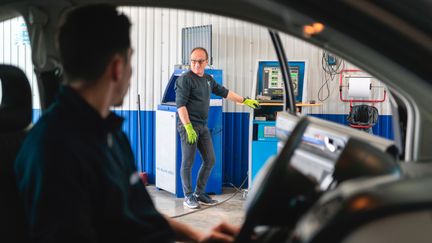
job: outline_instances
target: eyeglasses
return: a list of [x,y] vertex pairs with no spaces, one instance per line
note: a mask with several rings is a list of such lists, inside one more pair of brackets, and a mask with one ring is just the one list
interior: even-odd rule
[[199,63],[197,64],[201,65],[207,61],[208,60],[197,60],[191,59],[191,63]]

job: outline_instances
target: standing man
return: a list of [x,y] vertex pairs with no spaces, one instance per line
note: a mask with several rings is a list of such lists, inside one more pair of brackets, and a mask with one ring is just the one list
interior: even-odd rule
[[15,162],[15,170],[18,186],[27,214],[30,236],[33,242],[81,242],[85,243],[108,242],[174,242],[174,240],[193,242],[232,242],[238,228],[225,224],[219,225],[207,235],[186,225],[165,217],[157,211],[137,173],[133,155],[127,138],[121,129],[123,119],[112,112],[109,107],[121,105],[129,87],[132,70],[131,66],[130,21],[124,14],[118,12],[112,5],[101,5],[89,5],[75,9],[68,14],[58,33],[58,46],[66,78],[65,85],[62,89],[57,100],[30,131]]
[[[181,177],[183,190],[185,197],[184,206],[194,209],[199,207],[199,203],[206,205],[212,205],[217,203],[217,200],[212,199],[209,195],[205,193],[206,184],[215,162],[215,155],[209,130],[207,127],[207,122],[211,92],[212,93],[238,103],[242,103],[254,109],[258,107],[259,103],[255,100],[245,98],[233,92],[218,84],[211,76],[204,73],[204,69],[208,63],[208,54],[205,48],[199,47],[195,47],[191,52],[190,60],[191,70],[185,73],[177,79],[175,88],[176,92],[176,104],[180,120],[178,126],[178,130],[181,138],[182,154]],[[194,192],[192,191],[191,178],[191,171],[197,147],[202,157],[202,163],[198,173],[197,184]]]

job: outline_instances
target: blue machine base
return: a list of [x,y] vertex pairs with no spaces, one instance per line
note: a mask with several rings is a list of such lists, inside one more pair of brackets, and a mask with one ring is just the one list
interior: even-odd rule
[[253,141],[252,144],[252,170],[251,168],[252,176],[252,181],[256,175],[268,159],[270,156],[278,154],[277,153],[277,141]]

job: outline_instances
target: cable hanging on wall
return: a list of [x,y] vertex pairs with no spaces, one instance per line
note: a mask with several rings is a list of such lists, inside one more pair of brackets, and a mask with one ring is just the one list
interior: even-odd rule
[[[331,90],[330,92],[329,82],[333,81],[336,76],[345,68],[345,61],[342,59],[324,50],[322,54],[321,63],[322,64],[323,78],[321,87],[319,88],[317,96],[320,101],[324,101],[328,99],[330,96]],[[326,95],[324,95],[324,88],[326,91]]]

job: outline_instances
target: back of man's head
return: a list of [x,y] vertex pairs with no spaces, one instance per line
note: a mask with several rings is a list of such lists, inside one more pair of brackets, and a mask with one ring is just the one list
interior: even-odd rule
[[128,48],[130,48],[130,28],[131,24],[129,20],[125,15],[118,12],[114,6],[102,4],[96,5],[88,5],[74,9],[66,15],[63,23],[60,27],[58,35],[58,45],[62,62],[66,77],[66,82],[72,82],[75,80],[84,80],[89,82],[101,77],[111,58],[116,54],[123,54],[126,58]]

